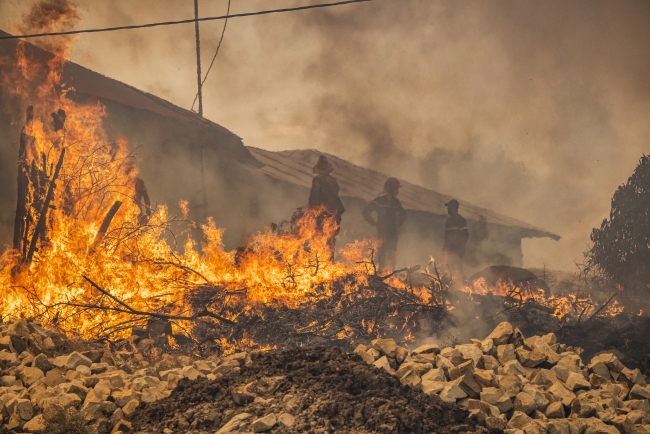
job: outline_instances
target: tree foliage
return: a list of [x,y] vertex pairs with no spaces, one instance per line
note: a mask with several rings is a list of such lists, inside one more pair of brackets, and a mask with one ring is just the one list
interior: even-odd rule
[[587,253],[587,259],[590,264],[598,267],[607,276],[627,290],[636,290],[645,289],[650,282],[650,156],[644,155],[635,170],[626,183],[620,186],[613,196],[611,210],[609,219],[604,219],[600,227],[593,230],[591,236],[592,246]]

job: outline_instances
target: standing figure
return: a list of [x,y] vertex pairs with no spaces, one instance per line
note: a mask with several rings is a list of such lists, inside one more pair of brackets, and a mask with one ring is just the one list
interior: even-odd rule
[[[362,215],[366,221],[377,228],[377,235],[382,243],[378,251],[377,259],[380,267],[390,269],[394,268],[398,238],[398,232],[406,218],[406,212],[403,208],[401,203],[397,197],[401,183],[395,178],[389,178],[384,185],[383,194],[377,197],[364,208]],[[376,222],[372,215],[375,212],[377,216]]]
[[137,169],[134,163],[128,159],[124,162],[125,166],[125,174],[130,178],[135,171],[135,176],[133,179],[134,183],[133,187],[135,194],[133,198],[134,203],[138,206],[140,212],[138,216],[138,221],[139,225],[143,225],[147,223],[152,214],[150,200],[144,180],[137,175]]
[[465,253],[465,247],[469,237],[466,219],[459,214],[459,202],[453,199],[445,204],[448,210],[449,217],[445,226],[445,234],[443,250],[445,255],[445,262],[447,271],[455,282],[460,283],[464,282],[463,265],[463,260]]
[[322,207],[323,210],[317,218],[317,229],[322,232],[326,220],[331,220],[336,224],[336,228],[328,237],[327,244],[330,250],[330,260],[334,258],[336,237],[339,233],[342,216],[345,210],[344,206],[339,196],[339,185],[336,179],[329,174],[335,169],[323,154],[313,168],[313,172],[317,175],[313,178],[308,205],[310,209]]

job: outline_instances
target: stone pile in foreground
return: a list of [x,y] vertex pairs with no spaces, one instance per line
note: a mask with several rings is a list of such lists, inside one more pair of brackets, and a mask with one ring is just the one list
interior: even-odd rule
[[[168,396],[181,379],[195,380],[199,378],[215,379],[224,375],[236,375],[244,364],[251,362],[248,353],[237,353],[227,357],[193,361],[190,357],[163,354],[155,364],[149,362],[139,352],[123,351],[115,352],[101,348],[55,356],[57,347],[71,346],[63,337],[32,322],[22,319],[0,324],[0,431],[25,432],[45,432],[47,416],[73,408],[79,410],[87,425],[100,434],[107,433],[130,432],[130,417],[140,404],[153,402]],[[137,346],[142,350],[154,343],[149,339],[142,339]]]
[[582,350],[560,344],[553,333],[525,338],[520,331],[504,321],[485,339],[441,349],[436,345],[424,345],[412,351],[397,346],[392,339],[376,339],[367,347],[361,344],[353,351],[367,362],[399,378],[401,383],[421,390],[426,394],[439,396],[443,401],[460,404],[485,423],[488,428],[503,430],[509,434],[643,434],[650,433],[650,387],[646,385],[647,378],[637,369],[627,369],[615,355],[607,353],[598,354],[587,363],[580,358]]

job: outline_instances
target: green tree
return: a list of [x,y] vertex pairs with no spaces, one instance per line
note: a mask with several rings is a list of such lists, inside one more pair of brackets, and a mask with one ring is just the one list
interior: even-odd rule
[[627,290],[637,291],[646,288],[650,281],[650,157],[644,155],[640,160],[634,172],[629,178],[626,184],[620,186],[613,196],[610,217],[602,222],[601,227],[593,230],[591,236],[592,246],[586,255],[587,262],[591,265],[596,266],[615,283],[620,285]]

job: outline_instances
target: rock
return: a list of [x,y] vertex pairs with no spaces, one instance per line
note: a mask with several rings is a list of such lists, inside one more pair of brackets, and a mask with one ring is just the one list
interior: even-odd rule
[[422,380],[421,379],[414,371],[410,370],[405,375],[400,378],[400,382],[404,385],[407,385],[413,387],[417,387],[421,384]]
[[408,351],[404,348],[397,346],[395,354],[395,358],[398,363],[402,363],[408,355]]
[[252,422],[251,427],[254,433],[264,432],[272,429],[277,422],[276,415],[272,413],[268,415],[258,419]]
[[513,408],[513,404],[508,395],[501,390],[493,387],[486,387],[481,391],[480,395],[480,399],[485,402],[498,408],[501,413],[505,413]]
[[34,407],[31,401],[27,399],[18,399],[14,406],[14,413],[18,415],[23,421],[27,421],[31,420],[34,414]]
[[4,376],[0,377],[0,386],[3,387],[10,387],[14,385],[16,381],[16,377],[12,375],[10,376]]
[[490,370],[475,370],[473,374],[476,380],[483,386],[487,387],[491,387],[496,386],[496,382],[494,372]]
[[467,394],[458,386],[454,384],[447,384],[439,394],[440,398],[444,401],[454,403],[459,399],[467,398]]
[[373,356],[368,353],[366,347],[362,345],[360,345],[354,350],[354,354],[355,354],[359,355],[362,359],[362,360],[368,364],[373,364],[375,360]]
[[556,401],[549,404],[546,409],[545,412],[546,417],[553,419],[564,418],[566,417],[564,409],[564,406],[561,401]]
[[514,410],[520,412],[530,415],[536,410],[537,410],[537,406],[533,397],[527,393],[521,392],[516,395],[514,402]]
[[[553,419],[548,422],[547,426],[548,434],[574,434],[574,431],[571,430],[571,426],[567,420],[561,420]],[[576,429],[575,434],[578,434],[578,431]]]
[[136,409],[140,403],[140,401],[136,399],[131,399],[133,400],[128,401],[122,408],[123,413],[128,417],[131,416]]
[[585,419],[586,427],[584,434],[620,434],[616,427],[606,424],[602,421],[596,418],[588,418],[590,419]]
[[518,360],[522,365],[526,367],[533,368],[539,365],[547,360],[547,357],[545,355],[535,351],[528,351],[522,348],[518,348],[516,351],[516,356]]
[[571,414],[581,418],[588,418],[596,416],[597,412],[603,410],[602,406],[598,404],[588,400],[582,399],[578,397],[573,400],[571,404]]
[[516,355],[514,346],[511,343],[506,345],[501,345],[497,346],[497,358],[500,364],[502,365],[511,360],[516,360]]
[[390,365],[387,356],[384,355],[373,364],[374,366],[378,368],[382,368],[391,374],[395,374],[395,372]]
[[431,369],[427,372],[422,375],[422,380],[425,381],[435,381],[444,382],[446,381],[446,377],[443,369],[441,368],[437,368],[435,369]]
[[507,424],[507,429],[521,429],[533,420],[523,412],[515,411]]
[[171,392],[165,387],[149,387],[144,389],[143,388],[140,398],[141,402],[148,403],[153,402],[168,396]]
[[609,370],[621,373],[625,367],[615,355],[610,353],[603,353],[593,357],[587,367],[591,367],[597,363],[601,362],[605,364]]
[[485,424],[487,428],[491,430],[502,431],[506,429],[506,420],[503,419],[499,417],[487,417],[485,420]]
[[484,370],[490,370],[495,371],[499,368],[499,364],[498,360],[490,355],[483,355],[480,362],[478,366],[482,366]]
[[542,336],[542,338],[549,346],[557,344],[557,338],[555,334],[553,333],[549,333],[547,334]]
[[413,350],[413,353],[418,354],[434,354],[436,355],[440,353],[440,349],[438,345],[432,344],[425,344]]
[[645,412],[641,410],[633,410],[627,413],[627,417],[635,424],[642,423],[645,416],[646,416],[646,412]]
[[598,361],[594,363],[590,363],[588,366],[589,371],[600,376],[600,377],[604,378],[608,380],[611,380],[611,376],[609,370],[609,369],[605,364],[605,363],[601,361]]
[[507,343],[514,332],[513,326],[507,322],[502,322],[488,335],[486,339],[492,339],[496,346],[502,345]]
[[131,384],[131,388],[137,391],[141,391],[149,387],[157,387],[160,385],[160,381],[158,378],[151,376],[146,376],[134,379]]
[[474,399],[469,399],[467,403],[467,409],[472,410],[477,409],[483,412],[486,416],[491,417],[498,417],[501,411],[495,406],[483,401]]
[[441,355],[436,357],[436,368],[441,368],[448,371],[450,369],[454,368],[455,365],[448,359]]
[[514,398],[521,390],[523,386],[522,380],[516,375],[512,373],[507,373],[499,378],[499,388],[507,395],[511,398]]
[[548,363],[552,364],[556,364],[561,360],[561,356],[554,350],[549,346],[554,344],[550,344],[543,338],[536,340],[532,347],[532,351],[539,353],[545,356]]
[[382,356],[381,352],[373,348],[371,348],[367,350],[367,353],[371,355],[375,360]]
[[47,373],[53,367],[46,355],[41,353],[41,354],[37,355],[32,362],[32,367],[40,369],[43,373]]
[[20,365],[20,362],[16,354],[13,353],[6,350],[0,350],[0,369],[5,370],[11,367]]
[[[238,374],[240,371],[240,363],[236,360],[226,360],[216,368],[213,372],[215,374],[220,374],[224,376],[230,376]],[[182,371],[187,371],[188,366],[186,366],[180,370]],[[198,372],[193,367],[194,371]],[[191,374],[194,374],[193,370]]]
[[566,382],[565,381],[566,385],[570,390],[575,391],[581,389],[590,389],[591,385],[584,377],[581,373],[569,372]]
[[448,383],[441,381],[426,380],[422,379],[421,388],[424,393],[429,395],[436,394],[440,393],[448,384]]
[[526,376],[526,371],[522,365],[520,364],[518,360],[513,360],[506,362],[503,366],[503,372],[506,373],[511,373],[522,376]]
[[391,337],[386,339],[376,339],[371,342],[373,348],[379,351],[386,356],[389,357],[395,358],[397,347],[395,342]]
[[57,357],[53,361],[53,365],[59,368],[70,370],[75,370],[78,366],[83,365],[89,367],[92,365],[92,361],[88,358],[76,351],[71,354]]
[[23,429],[29,432],[40,432],[45,430],[45,423],[42,413],[34,417],[23,425]]
[[537,410],[544,410],[549,404],[549,400],[544,393],[543,393],[536,387],[529,384],[525,384],[522,390],[523,393],[526,393],[533,397]]
[[110,395],[114,401],[119,407],[123,407],[125,404],[133,399],[139,399],[140,395],[132,389],[125,388],[121,389],[117,389],[112,391]]
[[29,387],[38,382],[39,382],[45,378],[43,371],[38,368],[32,367],[26,367],[19,373],[19,377],[25,386]]
[[569,406],[575,397],[575,394],[571,391],[559,381],[555,383],[547,389],[548,392],[562,402],[564,405]]
[[201,377],[205,377],[205,375],[198,370],[192,366],[186,366],[181,369],[181,371],[182,375],[192,381],[193,381]]
[[472,373],[468,373],[451,382],[456,384],[471,398],[478,398],[482,389],[480,384],[477,382]]
[[611,420],[611,424],[618,429],[621,434],[631,434],[634,432],[635,426],[632,422],[627,416],[622,414],[615,417]]
[[643,387],[637,384],[635,384],[630,391],[630,394],[629,394],[632,399],[645,399],[650,400],[650,388],[646,387]]
[[650,413],[650,403],[646,400],[629,400],[623,403],[619,398],[619,402],[622,404],[618,407],[623,407],[623,405],[633,410],[639,410]]
[[288,413],[282,413],[278,418],[278,424],[282,427],[290,428],[291,427],[295,424],[295,417]]
[[0,351],[5,350],[8,352],[14,352],[13,349],[10,336],[0,336]]
[[132,427],[131,423],[123,419],[117,421],[117,422],[113,427],[111,431],[111,434],[115,434],[119,432],[126,433],[131,432]]
[[540,369],[531,380],[532,384],[538,385],[544,388],[548,388],[558,381],[557,377],[554,371],[546,369]]
[[412,361],[408,361],[401,364],[397,370],[396,375],[400,378],[404,376],[408,371],[413,371],[416,375],[421,376],[430,371],[434,367],[429,363],[420,363]]
[[240,413],[231,419],[221,428],[214,434],[226,434],[234,432],[243,424],[245,420],[249,418],[252,415],[248,413]]
[[474,365],[478,364],[479,361],[483,355],[483,351],[477,345],[473,344],[462,344],[455,347],[461,354],[464,359],[468,359],[472,360]]
[[647,386],[645,381],[644,376],[638,368],[633,370],[628,368],[624,368],[621,373],[621,376],[619,377],[619,381],[625,381],[629,387],[633,387],[634,385]]
[[246,385],[241,386],[231,389],[231,395],[236,404],[240,405],[244,405],[248,403],[253,402],[256,396],[250,390],[255,383],[249,383]]
[[82,402],[81,398],[74,394],[70,394],[64,393],[59,395],[42,399],[38,405],[42,408],[44,412],[50,407],[57,408],[55,407],[60,407],[64,409],[71,407],[79,408]]
[[466,374],[471,374],[473,371],[473,363],[470,359],[468,361],[448,369],[449,376],[452,381]]

